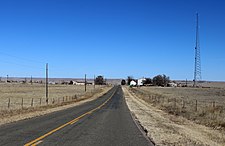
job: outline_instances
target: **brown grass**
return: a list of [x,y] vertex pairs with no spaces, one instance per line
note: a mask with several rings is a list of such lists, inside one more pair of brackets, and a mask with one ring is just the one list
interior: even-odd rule
[[[3,83],[5,84],[0,84],[0,110],[6,110],[11,109],[9,110],[16,109],[27,108],[33,106],[33,107],[38,106],[42,106],[46,105],[45,90],[45,85],[43,84],[32,84],[34,85],[28,84],[9,84]],[[63,101],[68,101],[74,99],[78,99],[82,96],[91,94],[95,92],[96,89],[97,90],[103,87],[104,86],[96,86],[95,90],[94,87],[92,86],[87,86],[87,92],[84,92],[84,86],[66,85],[49,85],[49,104],[53,104],[60,103]],[[10,100],[10,105],[8,109],[9,98]],[[33,99],[33,103],[32,105],[32,101]]]
[[197,123],[212,127],[218,129],[225,129],[225,90],[216,88],[172,88],[150,87],[143,87],[141,88],[135,88],[129,89],[134,93],[147,102],[151,103],[161,109],[173,115],[182,116]]
[[46,105],[40,106],[31,107],[20,109],[13,109],[1,110],[0,112],[0,116],[1,120],[0,121],[0,125],[17,121],[43,115],[54,112],[66,109],[72,107],[77,106],[82,104],[96,99],[107,93],[112,87],[113,86],[103,86],[105,87],[98,88],[92,92],[89,92],[84,95],[80,97],[75,99],[57,103],[53,104]]
[[[124,95],[126,101],[129,108],[132,113],[136,117],[135,120],[138,120],[143,127],[148,131],[147,136],[158,146],[177,146],[175,145],[182,146],[210,146],[208,145],[217,146],[224,146],[225,141],[224,132],[223,130],[217,130],[210,127],[206,127],[206,126],[194,123],[194,122],[183,117],[174,115],[159,109],[155,103],[150,102],[144,98],[146,101],[141,99],[142,95],[137,93],[129,92],[126,88],[123,87]],[[155,100],[158,100],[156,99],[152,98]],[[135,95],[140,95],[138,96]]]

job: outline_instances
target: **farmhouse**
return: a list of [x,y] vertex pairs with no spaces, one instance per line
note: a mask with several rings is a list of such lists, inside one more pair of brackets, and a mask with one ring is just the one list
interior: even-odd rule
[[139,86],[143,86],[145,81],[147,80],[144,78],[140,78],[142,79],[138,79],[137,84]]

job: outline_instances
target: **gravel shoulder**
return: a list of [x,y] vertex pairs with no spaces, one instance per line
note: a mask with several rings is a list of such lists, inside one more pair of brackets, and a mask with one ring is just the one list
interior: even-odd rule
[[0,116],[1,120],[0,121],[0,125],[1,125],[18,121],[26,119],[30,119],[31,118],[48,114],[54,112],[62,110],[76,106],[80,105],[84,103],[92,101],[100,97],[109,91],[112,87],[106,87],[102,89],[101,92],[95,93],[93,96],[89,97],[82,96],[80,100],[80,101],[68,103],[64,105],[57,105],[53,107],[39,107],[32,109],[28,109],[25,111],[12,111],[12,115],[8,116]]
[[160,146],[169,145],[173,145],[190,146],[188,145],[197,146],[225,146],[225,133],[221,131],[210,128],[202,125],[196,124],[182,117],[174,116],[175,115],[170,115],[146,102],[142,100],[135,95],[130,92],[127,87],[123,87],[124,96],[128,106],[132,114],[134,114],[137,119],[140,123],[148,132],[148,136],[151,140],[155,142],[155,144]]

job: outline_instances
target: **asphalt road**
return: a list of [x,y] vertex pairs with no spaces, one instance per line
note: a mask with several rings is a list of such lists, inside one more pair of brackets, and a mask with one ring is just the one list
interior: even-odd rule
[[107,93],[101,97],[93,101],[83,104],[79,106],[70,108],[65,110],[56,112],[46,115],[9,124],[0,126],[0,145],[4,146],[11,145],[9,146],[28,145],[48,145],[83,146],[88,146],[92,145],[101,146],[143,146],[152,145],[148,139],[146,139],[133,120],[123,97],[123,93],[121,87],[117,86],[112,89]]

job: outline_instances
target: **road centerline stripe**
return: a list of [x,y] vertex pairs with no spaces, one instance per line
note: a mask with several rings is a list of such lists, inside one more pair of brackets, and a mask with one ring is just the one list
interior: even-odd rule
[[71,125],[79,121],[79,119],[73,121],[69,124]]
[[31,146],[35,146],[43,142],[44,141],[37,141],[37,142],[31,145]]
[[[24,146],[34,146],[40,144],[42,142],[43,142],[42,140],[48,136],[60,130],[69,125],[71,125],[79,121],[79,120],[87,115],[88,115],[103,107],[115,94],[117,90],[116,89],[113,93],[107,100],[97,107],[89,111],[74,119],[56,128],[41,136],[32,141],[25,144]],[[39,143],[37,142],[41,142]]]

